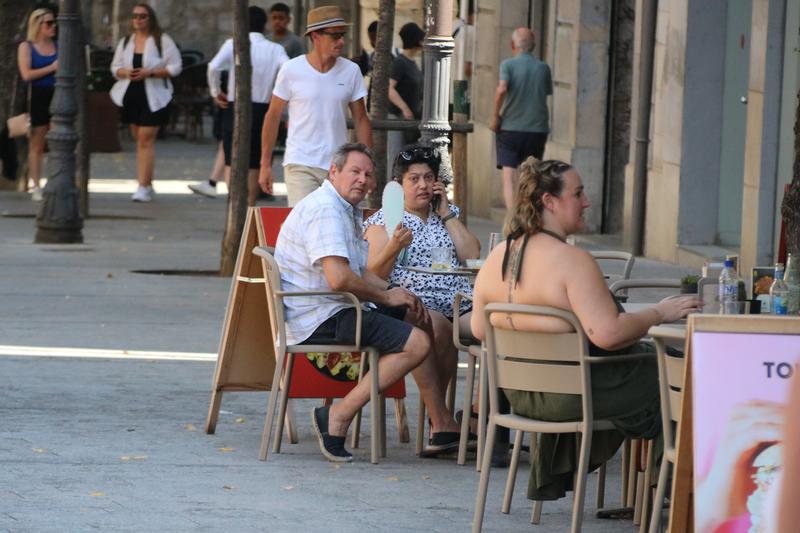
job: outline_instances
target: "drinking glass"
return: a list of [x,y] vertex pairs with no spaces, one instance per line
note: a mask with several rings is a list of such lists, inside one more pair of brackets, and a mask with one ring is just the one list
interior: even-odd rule
[[450,270],[452,266],[452,250],[448,247],[433,247],[431,250],[432,263],[430,268],[441,271],[446,270]]
[[503,237],[502,233],[493,232],[489,234],[489,238],[488,247],[489,251],[493,250],[495,247],[503,241]]

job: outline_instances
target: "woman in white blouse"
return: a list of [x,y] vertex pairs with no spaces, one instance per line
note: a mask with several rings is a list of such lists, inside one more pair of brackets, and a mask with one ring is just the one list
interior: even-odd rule
[[172,99],[173,89],[170,78],[177,76],[182,69],[180,52],[171,38],[162,32],[153,9],[144,2],[134,5],[132,16],[132,34],[121,39],[116,49],[110,70],[117,80],[111,91],[111,97],[115,104],[122,108],[122,121],[130,125],[132,135],[137,145],[137,174],[138,188],[132,197],[132,201],[149,202],[153,199],[152,181],[154,173],[155,141],[159,128],[167,124],[169,117],[169,105]]

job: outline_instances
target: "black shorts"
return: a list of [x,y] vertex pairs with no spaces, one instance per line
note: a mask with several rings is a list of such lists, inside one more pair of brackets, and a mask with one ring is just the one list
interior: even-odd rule
[[[380,354],[386,354],[397,353],[402,351],[413,329],[411,324],[403,321],[406,311],[405,307],[390,307],[378,306],[375,310],[362,311],[362,319],[361,342],[362,346],[371,346],[377,349]],[[338,344],[351,345],[355,343],[355,332],[356,312],[355,308],[346,308],[336,313],[320,325],[309,338],[300,344]]]
[[130,83],[123,99],[123,106],[121,110],[121,121],[126,124],[132,124],[137,126],[154,127],[164,126],[169,122],[171,103],[164,107],[154,112],[150,110],[143,81]]
[[30,115],[31,127],[45,126],[49,124],[51,117],[49,109],[54,92],[54,87],[34,87],[31,87]]
[[543,156],[544,149],[548,134],[535,132],[501,131],[496,132],[496,142],[497,168],[508,167],[516,168],[526,159],[531,156],[541,160]]
[[[252,113],[250,143],[249,160],[248,164],[250,169],[260,169],[261,153],[261,145],[263,121],[268,109],[268,103],[253,103],[252,104]],[[227,108],[222,109],[222,140],[226,166],[230,166],[232,159],[232,140],[234,125],[234,103],[230,101]]]

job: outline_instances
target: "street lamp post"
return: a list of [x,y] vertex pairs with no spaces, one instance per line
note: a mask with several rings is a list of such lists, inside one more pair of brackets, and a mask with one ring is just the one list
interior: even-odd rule
[[43,200],[37,216],[37,229],[34,243],[83,243],[82,229],[83,223],[79,209],[79,192],[75,184],[76,160],[75,149],[79,138],[75,129],[75,119],[77,112],[77,104],[75,94],[75,84],[78,61],[76,43],[79,39],[79,16],[77,10],[77,0],[61,0],[58,17],[59,31],[58,43],[59,57],[54,96],[51,106],[52,117],[51,122],[53,126],[46,138],[51,149],[48,163],[49,177],[43,193]]
[[448,115],[450,98],[450,78],[451,60],[454,48],[454,41],[452,37],[452,0],[430,0],[426,14],[427,32],[423,45],[424,55],[424,84],[422,117],[420,128],[422,141],[431,144],[441,157],[440,176],[450,182],[453,176],[448,149],[450,128]]

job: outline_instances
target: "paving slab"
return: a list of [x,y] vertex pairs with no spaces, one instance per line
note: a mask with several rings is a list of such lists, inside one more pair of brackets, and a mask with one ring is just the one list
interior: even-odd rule
[[[170,139],[158,143],[157,177],[173,184],[151,204],[132,204],[127,187],[135,173],[134,154],[128,141],[120,154],[95,154],[92,159],[93,176],[101,186],[91,196],[91,217],[85,221],[83,245],[33,245],[35,206],[24,193],[0,192],[0,414],[0,531],[326,531],[468,531],[479,477],[473,466],[457,467],[454,458],[420,459],[413,454],[413,443],[400,444],[392,419],[389,423],[388,456],[377,465],[370,465],[367,434],[353,464],[337,466],[323,460],[312,432],[308,413],[314,402],[295,401],[300,443],[284,445],[283,452],[262,463],[257,458],[267,393],[231,393],[225,395],[216,434],[207,436],[203,429],[230,280],[209,274],[218,268],[226,205],[224,198],[210,199],[181,192],[182,185],[208,177],[216,145]],[[492,473],[485,531],[568,531],[571,498],[545,504],[541,525],[529,525],[530,502],[524,497],[528,474],[523,460],[511,515],[499,513],[505,470]],[[593,517],[594,473],[588,487],[585,532],[635,531],[630,521],[600,520]],[[677,276],[686,269],[641,259],[634,270],[636,277]],[[610,506],[619,506],[619,460],[609,464],[607,492]],[[485,244],[498,224],[471,218],[470,225]],[[416,421],[417,390],[407,379],[409,420]],[[192,270],[194,275],[159,275],[139,273],[148,270]],[[605,246],[587,236],[579,242],[588,247]],[[463,390],[464,369],[459,371],[459,391]]]

